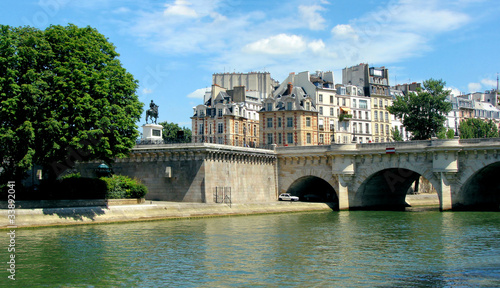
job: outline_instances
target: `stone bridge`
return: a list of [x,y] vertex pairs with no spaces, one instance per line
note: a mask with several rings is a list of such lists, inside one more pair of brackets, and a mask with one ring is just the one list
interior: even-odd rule
[[[115,173],[140,178],[148,187],[147,199],[154,200],[209,203],[220,202],[244,203],[276,201],[279,193],[288,192],[305,200],[331,202],[340,209],[400,209],[404,207],[406,194],[411,185],[422,176],[430,182],[438,193],[441,210],[479,209],[500,210],[500,138],[493,139],[439,140],[359,144],[335,144],[328,146],[279,147],[274,150],[257,149],[213,144],[137,145],[128,158],[117,159],[113,166]],[[78,163],[77,169],[83,176],[92,177],[100,162]]]
[[288,192],[298,196],[302,199],[308,198],[338,203],[339,209],[400,209],[405,206],[405,196],[411,185],[421,176],[427,179],[434,187],[438,193],[441,210],[459,210],[463,209],[484,210],[499,210],[500,202],[500,138],[489,139],[451,140],[439,140],[360,144],[335,144],[327,146],[280,147],[276,149],[278,160],[278,193]]

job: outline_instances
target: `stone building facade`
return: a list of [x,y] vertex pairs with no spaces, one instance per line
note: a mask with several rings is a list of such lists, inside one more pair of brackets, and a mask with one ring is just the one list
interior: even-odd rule
[[213,143],[244,147],[256,147],[259,142],[259,120],[258,111],[263,107],[261,103],[254,93],[248,93],[244,86],[237,86],[230,90],[214,84],[211,90],[211,95],[206,102],[195,107],[192,118],[192,143]]
[[287,88],[282,94],[267,98],[263,102],[263,109],[259,112],[260,124],[260,132],[261,146],[275,145],[280,146],[297,146],[318,145],[319,136],[318,125],[318,112],[311,96],[307,95],[302,87],[294,87],[292,83],[288,83]]

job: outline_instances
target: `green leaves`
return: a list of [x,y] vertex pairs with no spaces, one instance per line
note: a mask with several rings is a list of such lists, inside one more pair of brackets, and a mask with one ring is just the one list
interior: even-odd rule
[[402,120],[403,125],[407,131],[411,132],[414,140],[422,140],[429,139],[437,134],[443,126],[446,120],[446,115],[452,108],[451,104],[445,100],[451,91],[444,90],[445,82],[441,80],[430,79],[423,82],[424,89],[415,93],[411,92],[409,95],[399,96],[393,101],[393,105],[387,108],[388,111]]
[[117,156],[127,155],[135,143],[138,133],[136,124],[142,112],[142,104],[136,95],[137,81],[121,66],[113,45],[95,29],[90,27],[80,28],[71,24],[67,26],[52,25],[44,31],[29,27],[14,28],[0,25],[0,123],[0,160],[7,164],[2,165],[4,171],[0,176],[22,178],[22,172],[35,163],[43,166],[46,170],[44,175],[57,176],[52,168],[55,164],[62,163],[69,168],[74,162],[66,159],[88,160],[99,159],[110,162]]
[[499,130],[496,124],[491,120],[487,121],[475,118],[470,118],[461,122],[459,126],[460,134],[460,139],[483,138],[492,138],[499,137]]
[[[164,121],[166,122],[161,122],[158,124],[163,126],[162,136],[164,141],[168,143],[190,143],[191,141],[192,133],[190,129],[185,127],[181,127],[176,123],[171,123]],[[184,135],[183,136],[179,138],[179,137],[182,133]],[[179,132],[182,131],[180,135]]]

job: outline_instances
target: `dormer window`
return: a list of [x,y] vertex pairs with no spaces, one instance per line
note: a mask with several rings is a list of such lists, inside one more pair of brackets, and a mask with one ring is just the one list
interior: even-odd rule
[[311,108],[310,105],[311,107],[310,102],[306,102],[306,110],[308,110],[308,112]]
[[272,111],[273,110],[272,107],[272,103],[267,103],[267,106],[266,111]]
[[287,102],[287,110],[292,110],[293,108],[293,103],[291,102]]

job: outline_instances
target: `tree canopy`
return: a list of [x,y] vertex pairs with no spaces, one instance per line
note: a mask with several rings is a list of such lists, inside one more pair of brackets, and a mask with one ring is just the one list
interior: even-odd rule
[[499,137],[499,130],[496,124],[491,120],[487,121],[475,118],[470,118],[461,122],[459,126],[460,136],[461,139],[480,138],[490,138]]
[[165,122],[161,122],[158,124],[163,126],[163,129],[162,134],[163,140],[167,143],[190,143],[191,141],[192,133],[190,129],[186,127],[182,127],[182,128],[176,123],[170,123],[166,121]]
[[44,174],[52,178],[73,165],[76,160],[86,160],[99,159],[110,163],[116,157],[126,156],[135,143],[138,134],[136,122],[140,119],[143,104],[139,101],[136,92],[139,83],[122,67],[114,46],[101,34],[95,29],[90,27],[80,28],[71,24],[67,26],[51,26],[43,31],[30,27],[20,27],[0,26],[0,157],[2,170],[0,177],[5,180],[21,179],[23,173],[34,164],[41,165],[44,169]]
[[446,120],[446,115],[452,108],[451,103],[445,100],[451,91],[443,90],[446,83],[442,80],[431,79],[423,81],[423,89],[419,89],[416,93],[412,92],[408,93],[408,95],[398,96],[394,100],[392,106],[386,108],[390,113],[401,119],[403,125],[407,131],[411,132],[413,136],[413,140],[422,140],[429,139],[437,134],[442,128]]

